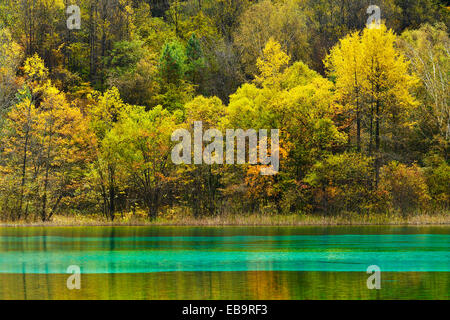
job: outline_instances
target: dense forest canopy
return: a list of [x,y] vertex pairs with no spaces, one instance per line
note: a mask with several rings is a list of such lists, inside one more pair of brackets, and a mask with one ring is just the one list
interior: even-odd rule
[[[161,0],[0,0],[0,217],[6,220],[33,219],[50,220],[54,214],[102,214],[111,220],[119,213],[145,214],[150,218],[175,212],[187,212],[195,216],[255,212],[266,214],[276,213],[329,214],[351,212],[358,214],[397,213],[405,215],[420,211],[448,210],[450,197],[449,139],[450,135],[449,82],[449,5],[439,0]],[[180,128],[192,131],[194,121],[202,121],[204,129],[215,128],[224,132],[230,128],[280,130],[280,167],[278,175],[260,176],[260,165],[176,165],[169,159],[174,145],[170,134]],[[66,12],[70,4],[80,7],[80,29],[68,28],[73,12]],[[380,7],[381,21],[380,25],[367,25],[370,4]]]

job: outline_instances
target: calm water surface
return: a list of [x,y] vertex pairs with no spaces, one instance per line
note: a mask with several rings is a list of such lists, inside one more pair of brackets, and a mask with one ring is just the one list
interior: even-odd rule
[[[56,227],[0,228],[0,299],[449,299],[450,285],[450,227],[337,227]],[[78,265],[81,269],[81,290],[68,290],[66,286],[66,271],[69,265]],[[366,284],[368,276],[366,270],[369,265],[378,265],[382,272],[381,290],[368,290]]]

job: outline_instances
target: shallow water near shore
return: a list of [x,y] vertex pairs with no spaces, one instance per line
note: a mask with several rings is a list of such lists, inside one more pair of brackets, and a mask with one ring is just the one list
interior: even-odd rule
[[[448,299],[450,290],[450,226],[412,226],[254,227],[147,227],[48,227],[0,228],[0,299]],[[69,275],[65,273],[71,264],[81,268],[81,290],[69,290],[65,284]],[[368,290],[366,283],[369,276],[366,271],[371,264],[381,268],[381,290]]]

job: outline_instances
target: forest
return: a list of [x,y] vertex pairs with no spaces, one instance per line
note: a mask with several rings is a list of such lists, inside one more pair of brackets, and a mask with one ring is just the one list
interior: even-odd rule
[[[124,217],[141,217],[145,220],[191,216],[196,219],[253,213],[263,216],[299,215],[331,217],[340,214],[410,216],[420,213],[449,215],[450,195],[449,141],[450,137],[449,80],[450,72],[449,3],[437,0],[42,0],[0,0],[0,221],[50,221],[59,215],[76,217],[93,216],[110,221]],[[274,175],[260,175],[260,164],[174,164],[171,159],[172,133],[181,128],[192,132],[194,121],[202,121],[204,129],[279,129],[279,172]],[[80,7],[80,28],[69,28],[71,16],[66,10],[71,4]],[[368,25],[370,4],[380,7],[381,23]]]

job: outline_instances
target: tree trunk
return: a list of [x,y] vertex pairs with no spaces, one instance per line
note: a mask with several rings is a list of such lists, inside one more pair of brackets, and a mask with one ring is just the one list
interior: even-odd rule
[[360,152],[361,150],[361,124],[360,113],[359,98],[357,94],[356,103],[356,116],[357,134],[357,152]]
[[111,220],[112,221],[114,220],[115,208],[115,183],[114,178],[115,170],[110,165],[108,169],[109,173],[109,208],[108,213],[109,211],[109,217]]
[[151,220],[155,219],[157,216],[158,211],[159,207],[159,191],[157,187],[155,190],[151,191],[150,195],[148,198],[149,200],[147,205],[148,207],[148,215]]
[[26,179],[26,172],[27,154],[28,150],[29,132],[29,126],[30,108],[27,121],[27,125],[25,135],[24,151],[22,167],[22,174],[21,181],[20,196],[18,212],[18,219],[20,219],[22,212],[24,194],[24,190]]
[[[49,177],[50,165],[50,157],[52,145],[53,131],[52,133],[53,127],[51,123],[50,122],[49,135],[49,139],[46,158],[45,173],[44,184],[44,188],[42,200],[42,208],[41,215],[42,221],[46,221],[47,219],[47,194]],[[51,122],[54,119],[50,119]]]
[[94,83],[95,78],[96,74],[96,62],[95,35],[96,31],[95,26],[95,14],[96,10],[97,0],[95,2],[91,4],[90,11],[90,30],[89,34],[90,42],[90,79],[91,83]]
[[379,187],[378,186],[379,179],[380,159],[380,113],[379,115],[380,109],[380,102],[377,98],[376,105],[376,115],[375,142],[375,188]]

